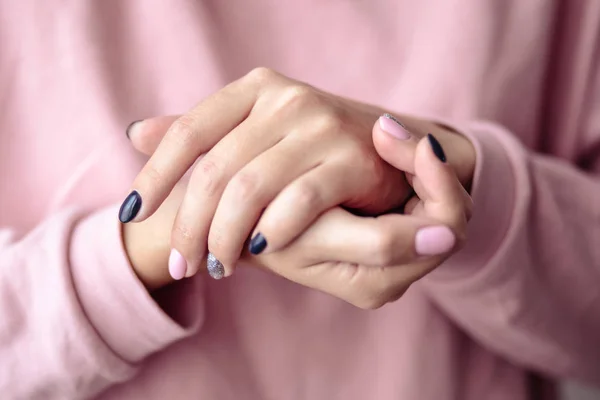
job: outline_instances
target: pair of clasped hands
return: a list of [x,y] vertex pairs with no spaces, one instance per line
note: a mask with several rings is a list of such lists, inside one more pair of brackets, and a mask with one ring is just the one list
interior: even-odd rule
[[443,126],[413,117],[387,114],[385,110],[332,95],[265,68],[258,68],[207,98],[183,116],[146,119],[131,125],[127,132],[136,149],[151,156],[132,184],[132,191],[122,204],[119,217],[123,224],[124,245],[136,274],[150,291],[205,270],[216,280],[233,274],[239,260],[261,267],[299,284],[331,294],[361,308],[377,308],[400,297],[410,285],[441,264],[463,244],[472,202],[467,190],[475,165],[474,149],[467,138]]

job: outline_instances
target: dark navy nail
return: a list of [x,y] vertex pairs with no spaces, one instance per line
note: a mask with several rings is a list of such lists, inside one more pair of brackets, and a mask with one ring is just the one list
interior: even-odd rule
[[446,157],[443,149],[441,145],[435,137],[430,133],[427,136],[431,147],[433,152],[440,161],[445,163],[446,161]]
[[257,233],[251,240],[248,248],[251,254],[257,255],[263,252],[267,246],[267,242],[265,237],[260,233]]
[[141,121],[142,120],[137,120],[132,122],[127,126],[126,131],[126,135],[130,140],[130,132],[134,125]]
[[123,223],[127,223],[133,220],[137,215],[141,207],[142,203],[141,197],[138,192],[134,190],[127,197],[122,204],[119,211],[119,220]]

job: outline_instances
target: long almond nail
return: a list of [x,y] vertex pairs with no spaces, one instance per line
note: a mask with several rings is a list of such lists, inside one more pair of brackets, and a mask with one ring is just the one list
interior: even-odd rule
[[176,249],[172,249],[170,255],[168,264],[169,272],[171,276],[174,280],[180,280],[184,278],[186,274],[187,270],[187,263],[183,256]]
[[224,277],[225,272],[223,264],[210,252],[207,257],[207,269],[210,276],[215,279],[218,280]]
[[445,163],[447,159],[444,151],[441,145],[437,139],[430,133],[427,136],[429,142],[433,152],[438,159],[442,162]]
[[265,237],[259,232],[252,238],[248,247],[249,250],[251,254],[256,255],[257,255],[263,252],[267,246],[267,242]]
[[128,195],[122,204],[119,211],[119,220],[123,223],[127,223],[133,220],[138,214],[142,204],[142,199],[138,192],[134,190]]

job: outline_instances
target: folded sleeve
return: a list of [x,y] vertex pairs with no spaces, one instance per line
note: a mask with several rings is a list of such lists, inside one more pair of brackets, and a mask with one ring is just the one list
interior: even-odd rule
[[[84,217],[72,210],[54,215],[22,237],[9,228],[0,228],[0,363],[0,391],[6,398],[23,399],[88,398],[115,384],[129,380],[134,376],[137,366],[144,358],[197,331],[203,319],[202,291],[198,280],[191,279],[184,282],[165,299],[169,306],[156,301],[146,290],[131,268],[123,248],[116,207],[112,207]],[[164,310],[177,310],[176,314]]]

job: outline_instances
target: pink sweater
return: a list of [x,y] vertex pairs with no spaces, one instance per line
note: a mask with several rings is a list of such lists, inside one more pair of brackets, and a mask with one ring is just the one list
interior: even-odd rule
[[[570,377],[600,385],[600,1],[475,0],[303,0],[203,0],[137,1],[0,0],[0,391],[2,399],[306,399],[513,400],[530,399],[545,385],[533,376]],[[400,300],[377,311],[361,311],[335,299],[251,268],[240,268],[233,278],[213,282],[203,276],[172,286],[156,303],[133,274],[122,247],[116,209],[144,160],[129,145],[123,130],[129,122],[142,117],[182,112],[211,92],[260,64],[338,94],[403,112],[449,119],[473,139],[479,156],[473,189],[475,208],[467,248],[415,286]]]

